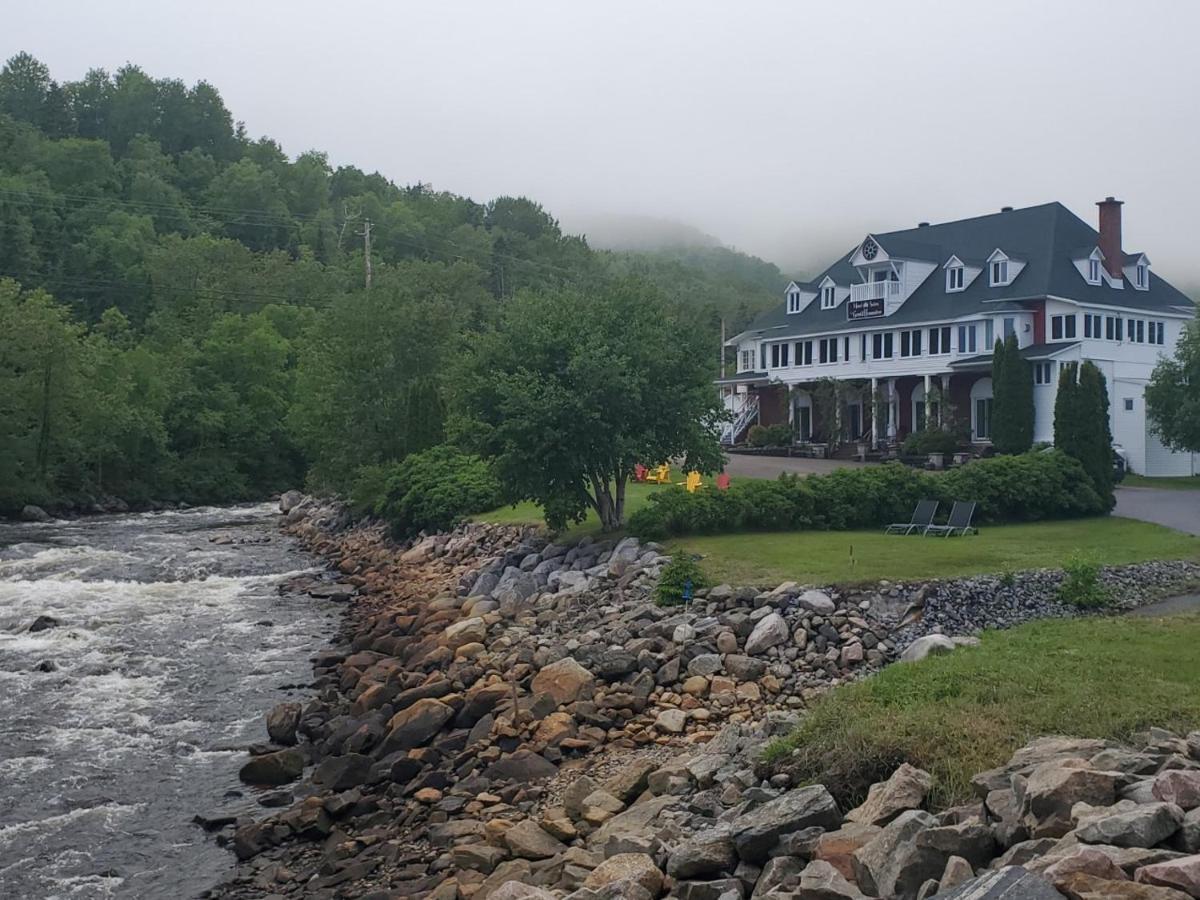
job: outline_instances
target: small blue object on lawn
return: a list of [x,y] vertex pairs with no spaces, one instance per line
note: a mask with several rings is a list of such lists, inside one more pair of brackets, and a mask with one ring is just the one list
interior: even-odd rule
[[682,598],[685,603],[689,603],[692,599],[693,595],[693,583],[690,578],[685,581],[683,588],[683,593]]

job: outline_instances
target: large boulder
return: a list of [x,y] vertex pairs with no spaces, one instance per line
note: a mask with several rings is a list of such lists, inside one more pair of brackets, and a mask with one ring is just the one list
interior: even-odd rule
[[296,734],[299,726],[302,713],[302,704],[295,702],[284,702],[275,706],[266,716],[266,724],[268,735],[273,742],[286,745],[296,744]]
[[387,727],[387,734],[377,753],[381,757],[397,750],[407,750],[422,746],[434,737],[455,715],[454,709],[441,701],[431,698],[422,698],[394,715],[389,721]]
[[952,652],[956,647],[955,642],[950,638],[940,634],[931,634],[917,639],[900,654],[900,662],[913,662],[922,660],[929,656]]
[[1152,789],[1152,795],[1157,800],[1173,803],[1186,812],[1200,807],[1200,769],[1173,769],[1161,773],[1155,778]]
[[361,754],[351,753],[338,756],[331,756],[321,760],[312,776],[313,782],[327,790],[339,792],[347,790],[365,782],[370,775],[373,764],[372,758]]
[[938,858],[936,851],[920,852],[914,843],[920,831],[937,826],[937,820],[926,811],[910,810],[902,813],[890,823],[871,841],[854,852],[852,859],[857,884],[866,892],[880,897],[913,896],[926,880],[939,877],[944,867],[945,857]]
[[531,684],[531,690],[534,695],[544,693],[550,695],[557,704],[567,704],[576,701],[594,682],[594,675],[572,658],[568,657],[543,667],[534,677]]
[[1043,763],[1034,768],[1027,781],[1022,802],[1023,818],[1033,837],[1060,837],[1068,833],[1073,826],[1072,807],[1077,803],[1086,803],[1093,806],[1109,806],[1115,801],[1117,788],[1125,777],[1122,773],[1087,768],[1086,763],[1070,764],[1069,760]]
[[663,875],[650,855],[642,853],[618,853],[608,858],[593,870],[584,880],[583,887],[592,889],[601,888],[616,881],[631,880],[643,887],[647,892],[656,897],[662,889]]
[[1057,886],[1069,900],[1190,900],[1189,895],[1173,888],[1149,885],[1125,881],[1115,881],[1082,872],[1075,872],[1058,881]]
[[21,511],[20,517],[22,521],[31,522],[47,522],[51,520],[51,516],[42,508],[32,504],[24,506]]
[[1150,848],[1174,834],[1184,822],[1184,812],[1173,803],[1156,802],[1147,804],[1136,805],[1132,808],[1105,814],[1102,810],[1088,817],[1087,821],[1076,829],[1075,834],[1079,841],[1090,844],[1103,844],[1124,847]]
[[770,613],[762,618],[754,627],[746,641],[745,648],[746,653],[752,656],[761,654],[772,647],[785,643],[789,639],[790,633],[786,620],[777,613]]
[[904,762],[886,781],[874,784],[869,788],[868,795],[864,803],[846,814],[846,819],[852,822],[875,825],[884,825],[906,810],[921,808],[932,785],[932,775]]
[[852,884],[830,863],[820,860],[812,860],[800,874],[798,892],[792,896],[809,900],[858,900],[866,897],[856,886]]
[[481,617],[475,616],[454,623],[445,628],[442,640],[444,645],[452,649],[457,649],[470,643],[480,643],[486,640],[488,628],[485,620]]
[[299,778],[303,771],[305,760],[303,753],[298,749],[292,748],[255,756],[242,766],[239,772],[239,779],[248,784],[272,786],[286,784]]
[[281,513],[286,514],[290,512],[300,504],[304,500],[304,496],[299,490],[290,490],[285,492],[280,496],[279,503],[279,508]]
[[937,894],[938,900],[1063,900],[1063,896],[1045,879],[1018,866],[1009,866],[973,879],[944,894]]
[[1200,898],[1200,854],[1198,854],[1144,866],[1135,872],[1135,879],[1138,883],[1173,888],[1183,892],[1193,898]]
[[802,592],[796,599],[797,605],[801,608],[822,615],[832,614],[836,607],[829,595],[823,591],[810,589]]
[[825,832],[817,838],[812,854],[813,859],[826,861],[835,867],[845,877],[852,881],[855,877],[852,860],[855,852],[875,838],[882,830],[879,826],[849,822],[837,830]]
[[732,837],[727,829],[711,829],[699,833],[677,846],[667,859],[667,873],[674,879],[691,879],[717,876],[724,872],[731,872],[736,865],[737,858]]
[[484,770],[484,776],[491,779],[505,779],[517,782],[527,782],[551,777],[557,773],[557,767],[544,757],[526,748],[522,748],[507,756],[502,757]]
[[541,828],[534,820],[526,819],[503,832],[503,841],[514,857],[532,860],[546,859],[565,851],[566,847],[561,842]]
[[792,790],[755,808],[737,820],[735,839],[738,855],[746,862],[762,864],[783,836],[814,826],[833,830],[842,824],[842,816],[836,802],[823,785],[814,785]]

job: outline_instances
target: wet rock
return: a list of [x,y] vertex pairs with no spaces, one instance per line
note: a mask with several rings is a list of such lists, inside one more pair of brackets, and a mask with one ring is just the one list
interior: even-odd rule
[[239,769],[239,779],[246,783],[272,786],[286,784],[299,778],[303,771],[305,760],[303,753],[297,749],[286,749],[253,757]]
[[36,633],[58,627],[63,624],[60,620],[52,616],[46,615],[38,615],[28,628],[28,633]]
[[292,745],[296,743],[296,736],[302,714],[302,704],[294,702],[284,702],[275,706],[266,716],[266,724],[268,735],[273,742],[285,745]]
[[46,511],[40,507],[29,503],[22,508],[20,515],[21,521],[32,522],[47,522],[51,520],[51,516]]

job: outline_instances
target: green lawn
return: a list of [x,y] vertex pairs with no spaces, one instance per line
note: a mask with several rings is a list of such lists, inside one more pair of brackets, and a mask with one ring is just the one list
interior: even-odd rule
[[1118,739],[1154,724],[1184,733],[1200,724],[1200,616],[1188,615],[1162,619],[1113,618],[1038,622],[1007,631],[984,633],[982,645],[911,664],[896,664],[861,682],[839,687],[816,701],[795,732],[769,746],[766,757],[790,770],[803,783],[824,783],[842,802],[857,803],[871,783],[885,778],[904,760],[934,774],[933,802],[939,806],[967,800],[971,795],[969,780],[973,774],[1006,762],[1013,751],[1035,736],[1049,734]]
[[1193,476],[1152,478],[1131,474],[1123,479],[1119,486],[1123,487],[1156,488],[1171,490],[1200,490],[1200,475]]
[[[503,507],[473,517],[476,521],[509,524],[544,524],[541,506],[531,502],[525,502],[513,506]],[[646,504],[651,493],[668,488],[664,486],[634,482],[627,485],[625,513],[627,517]],[[597,536],[601,533],[599,520],[595,512],[591,510],[583,522],[568,528],[558,537],[563,540],[576,541],[585,535]]]
[[963,575],[1058,566],[1077,549],[1091,553],[1106,564],[1124,564],[1153,559],[1200,558],[1200,538],[1148,523],[1115,517],[984,527],[979,535],[950,538],[884,535],[881,530],[866,532],[811,532],[747,533],[679,538],[671,546],[702,555],[702,566],[714,581],[741,584],[775,584],[787,580],[816,584],[954,577]]

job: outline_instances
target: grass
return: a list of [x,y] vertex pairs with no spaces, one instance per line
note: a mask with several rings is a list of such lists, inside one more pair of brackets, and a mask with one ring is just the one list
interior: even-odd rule
[[1183,734],[1200,723],[1200,616],[1188,615],[1165,619],[1100,618],[1037,622],[1008,631],[984,633],[981,646],[911,664],[895,664],[866,680],[837,688],[817,700],[795,732],[769,746],[764,760],[792,773],[802,783],[824,783],[842,803],[857,804],[871,783],[886,778],[904,760],[934,774],[933,803],[937,808],[971,798],[970,777],[1007,761],[1013,751],[1037,735],[1052,734],[1119,740],[1154,724]]
[[1151,478],[1139,475],[1129,474],[1120,482],[1120,487],[1155,488],[1171,490],[1200,490],[1200,476],[1162,477]]
[[[473,517],[476,521],[507,524],[545,524],[541,507],[532,502],[524,502],[513,506],[503,507]],[[632,482],[627,485],[625,511],[626,517],[647,504],[650,494],[658,490],[669,489],[665,486]],[[598,536],[601,532],[600,522],[595,512],[589,509],[588,515],[583,522],[570,526],[559,535],[560,540],[576,541],[586,535]]]
[[979,535],[950,538],[883,535],[882,531],[746,533],[681,538],[671,543],[673,547],[702,555],[702,566],[714,583],[773,584],[788,580],[817,584],[940,578],[1058,566],[1076,550],[1086,551],[1109,565],[1128,564],[1153,559],[1200,559],[1200,538],[1149,523],[1116,517],[984,527]]

